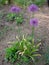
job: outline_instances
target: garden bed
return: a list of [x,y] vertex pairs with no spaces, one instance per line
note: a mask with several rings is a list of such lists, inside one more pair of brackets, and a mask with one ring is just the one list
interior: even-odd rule
[[[4,31],[3,35],[2,32],[1,32],[2,36],[0,37],[0,65],[12,65],[10,63],[8,63],[6,61],[4,61],[4,54],[5,54],[4,50],[6,47],[9,47],[11,45],[10,42],[16,41],[16,36],[20,36],[19,30],[18,30],[20,28],[21,29],[21,32],[22,33],[21,36],[24,34],[26,38],[28,35],[30,35],[31,32],[31,27],[29,23],[29,21],[28,21],[29,20],[28,17],[30,14],[28,14],[28,12],[23,10],[22,12],[24,13],[24,18],[26,16],[25,20],[26,22],[24,22],[19,27],[17,26],[15,21],[14,22],[11,22],[10,21],[8,22],[6,21],[6,15],[9,12],[9,8],[11,8],[11,6],[7,6],[5,7],[4,5],[3,8],[0,9],[0,12],[4,14],[3,18],[1,17],[1,19],[0,19],[0,31]],[[41,39],[41,43],[42,43],[41,49],[43,49],[44,50],[46,48],[46,46],[49,46],[49,8],[47,6],[43,6],[42,8],[41,7],[39,7],[39,11],[35,13],[35,17],[39,19],[39,23],[38,26],[35,28],[35,38],[36,40],[35,41],[37,43],[37,37],[38,39]],[[38,63],[35,64],[38,65],[40,64],[40,65],[44,65],[45,64],[43,60],[40,61]],[[6,30],[4,30],[4,27],[6,27]],[[30,65],[33,65],[33,64],[30,64]],[[42,52],[40,52],[42,54]],[[21,64],[24,65],[24,64]],[[45,46],[45,45],[47,45]],[[16,65],[14,64],[14,65]],[[27,65],[25,64],[25,65]],[[27,20],[28,19],[28,20]],[[42,57],[41,58],[42,58]]]

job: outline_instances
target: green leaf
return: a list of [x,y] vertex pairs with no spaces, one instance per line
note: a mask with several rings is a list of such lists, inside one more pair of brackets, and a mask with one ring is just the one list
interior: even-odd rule
[[28,62],[29,59],[25,56],[22,56],[21,60],[24,62]]
[[41,54],[33,54],[32,56],[34,57],[39,56],[41,56]]
[[31,58],[34,63],[35,61],[34,57],[30,56],[30,58]]

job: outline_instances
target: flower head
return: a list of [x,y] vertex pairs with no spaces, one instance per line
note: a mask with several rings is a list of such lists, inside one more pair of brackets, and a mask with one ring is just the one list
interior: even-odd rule
[[38,24],[38,19],[36,18],[32,18],[34,19],[30,19],[30,25],[34,27],[36,27]]
[[34,4],[33,4],[28,7],[29,11],[33,12],[38,11],[38,6]]
[[16,13],[20,12],[21,9],[19,7],[15,6],[11,7],[10,11],[12,12],[16,12]]

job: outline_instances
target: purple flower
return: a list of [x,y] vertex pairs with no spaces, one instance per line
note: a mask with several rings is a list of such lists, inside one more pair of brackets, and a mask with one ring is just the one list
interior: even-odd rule
[[36,27],[38,24],[38,19],[36,18],[32,18],[34,19],[30,19],[30,25],[34,27]]
[[38,11],[38,6],[34,4],[33,4],[29,6],[28,9],[29,11],[33,12]]
[[13,12],[17,13],[20,12],[21,9],[18,7],[16,6],[12,6],[14,7],[11,7],[10,11]]

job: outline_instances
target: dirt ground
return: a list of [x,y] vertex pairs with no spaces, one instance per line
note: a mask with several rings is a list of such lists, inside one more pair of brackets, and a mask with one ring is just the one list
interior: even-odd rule
[[[44,7],[40,7],[38,12],[35,13],[35,17],[39,19],[39,24],[35,29],[35,38],[37,42],[37,38],[41,39],[42,43],[43,45],[43,43],[47,45],[49,45],[49,8],[46,6],[42,6]],[[0,19],[0,26],[2,24],[10,27],[11,28],[13,29],[11,31],[11,29],[7,31],[3,36],[0,41],[0,65],[10,65],[10,64],[5,62],[4,59],[4,53],[5,55],[4,49],[10,45],[10,43],[8,43],[16,40],[16,36],[19,35],[18,31],[18,27],[15,22],[11,23],[10,22],[6,22],[5,15],[4,17]],[[22,34],[26,34],[24,35],[26,36],[31,33],[31,26],[30,26],[28,21],[26,22],[24,22],[21,26],[20,24],[21,28],[20,26],[21,32]],[[8,11],[10,7],[11,6],[5,6],[7,7],[3,6],[5,7],[0,8],[0,13],[3,12],[6,16],[6,14]],[[44,65],[44,62],[40,62],[36,64],[38,65],[41,64],[39,65]],[[28,16],[28,13],[25,13],[25,16]],[[0,28],[0,30],[1,30],[1,29]]]

